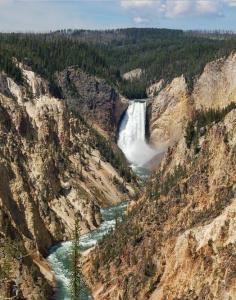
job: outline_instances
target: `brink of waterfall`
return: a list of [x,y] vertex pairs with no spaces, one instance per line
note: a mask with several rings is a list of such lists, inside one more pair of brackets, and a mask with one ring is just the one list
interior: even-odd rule
[[125,155],[129,162],[135,166],[141,167],[157,154],[157,150],[153,149],[151,146],[147,144],[145,135],[146,117],[146,101],[130,101],[129,106],[121,122],[119,130],[119,134],[118,145]]

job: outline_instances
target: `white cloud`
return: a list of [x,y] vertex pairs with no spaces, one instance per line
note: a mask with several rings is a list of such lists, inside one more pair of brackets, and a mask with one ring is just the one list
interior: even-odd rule
[[165,8],[164,13],[163,11],[165,17],[172,18],[186,13],[190,11],[192,11],[193,7],[194,6],[192,1],[174,0],[176,1],[168,0],[167,1],[163,1],[165,6],[164,6]]
[[196,12],[200,14],[206,14],[221,15],[222,7],[222,3],[219,3],[222,1],[214,1],[214,2],[211,0],[198,0],[196,3]]
[[144,7],[149,7],[153,5],[156,1],[150,0],[121,0],[120,3],[121,1],[121,6],[125,8]]
[[145,13],[149,12],[154,13],[158,16],[169,18],[173,18],[185,15],[199,16],[204,15],[211,15],[220,16],[223,14],[223,10],[225,6],[236,6],[236,0],[154,0],[119,0],[122,7],[126,9],[134,9],[137,11],[145,12]]
[[133,21],[137,24],[145,24],[149,23],[149,20],[147,18],[139,17],[141,16],[137,16],[133,18]]

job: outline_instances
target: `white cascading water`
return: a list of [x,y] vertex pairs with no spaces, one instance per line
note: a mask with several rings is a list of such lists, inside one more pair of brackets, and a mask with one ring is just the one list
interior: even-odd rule
[[[57,292],[55,296],[56,300],[71,300],[70,291],[70,274],[72,243],[71,241],[67,241],[55,246],[50,249],[50,254],[47,259],[51,265],[56,277],[57,281]],[[128,202],[124,201],[114,206],[107,208],[101,209],[102,218],[104,221],[97,229],[85,234],[80,237],[80,247],[81,253],[95,246],[108,232],[115,227],[118,218],[119,222],[123,219],[128,203]],[[89,300],[93,299],[88,289],[84,287],[83,289],[83,293],[80,297],[81,300]]]
[[[153,149],[146,143],[145,136],[146,112],[146,102],[131,101],[127,111],[121,123],[118,144],[138,174],[139,174],[137,169],[151,159],[158,151]],[[57,282],[57,291],[56,300],[70,300],[70,281],[68,276],[70,268],[71,241],[62,243],[51,248],[50,254],[48,257],[48,261],[50,262],[56,276]],[[115,226],[118,216],[120,220],[124,213],[128,204],[127,202],[122,202],[115,206],[101,210],[103,222],[99,227],[99,228],[80,237],[80,246],[82,252],[96,245],[97,242]],[[83,295],[80,299],[84,300],[90,300],[92,297],[86,288]],[[145,175],[142,171],[141,176]]]
[[119,133],[118,145],[125,155],[129,162],[135,166],[142,166],[150,160],[157,152],[156,150],[152,148],[147,144],[145,136],[146,118],[146,101],[130,101],[129,106],[121,122]]

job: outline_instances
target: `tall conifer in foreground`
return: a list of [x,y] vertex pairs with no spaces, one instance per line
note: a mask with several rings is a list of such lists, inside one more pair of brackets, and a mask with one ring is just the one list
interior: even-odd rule
[[72,244],[71,259],[70,280],[70,286],[71,300],[82,300],[81,296],[82,292],[82,286],[81,269],[81,265],[80,260],[81,256],[79,247],[80,231],[80,227],[79,223],[78,216],[76,213],[75,216],[74,223],[75,221],[74,230],[74,234]]

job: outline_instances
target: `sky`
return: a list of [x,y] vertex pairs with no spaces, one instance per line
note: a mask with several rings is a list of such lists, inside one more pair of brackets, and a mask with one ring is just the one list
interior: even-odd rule
[[149,27],[186,29],[219,30],[231,30],[236,31],[236,0],[0,0],[0,31],[7,32],[13,31],[20,32],[46,32],[51,30],[64,29],[105,29],[135,27]]

